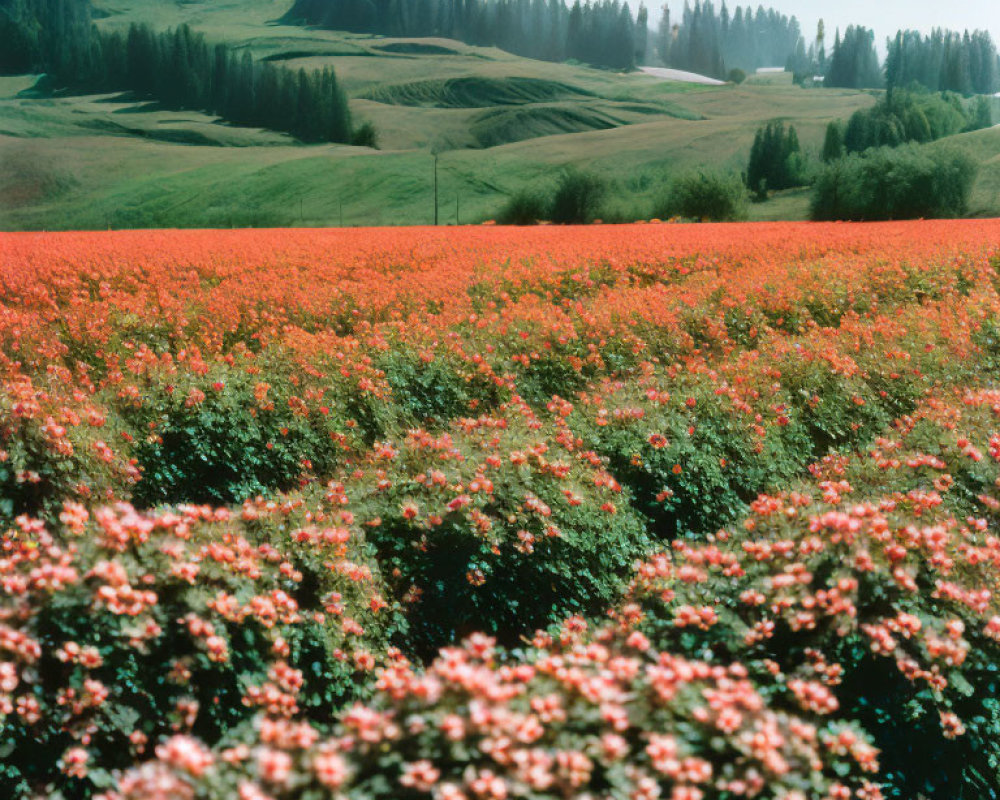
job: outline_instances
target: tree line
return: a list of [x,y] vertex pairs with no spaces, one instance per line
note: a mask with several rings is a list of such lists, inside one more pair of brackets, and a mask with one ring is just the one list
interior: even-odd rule
[[770,8],[737,5],[732,12],[725,0],[718,6],[711,0],[687,0],[676,17],[665,3],[657,28],[651,30],[647,8],[641,4],[635,16],[622,0],[450,0],[296,0],[284,20],[340,30],[404,37],[440,36],[479,46],[495,46],[521,56],[557,62],[571,59],[597,66],[627,70],[643,64],[658,64],[723,79],[769,66],[787,68],[799,83],[821,76],[826,86],[849,88],[901,87],[916,82],[932,90],[949,90],[963,94],[996,92],[1000,87],[1000,60],[988,31],[958,33],[939,29],[926,36],[912,31],[901,31],[888,44],[888,57],[884,65],[878,60],[875,32],[862,26],[850,26],[842,33],[838,30],[828,54],[825,25],[820,21],[814,38],[807,42],[797,19]]
[[[157,32],[146,25],[132,25],[126,33],[100,31],[94,26],[88,0],[9,0],[0,7],[0,40],[13,42],[13,47],[0,49],[0,70],[7,72],[45,72],[57,86],[90,92],[131,91],[137,96],[153,99],[168,110],[204,110],[235,124],[266,128],[289,133],[305,142],[349,142],[355,138],[347,99],[331,67],[319,71],[291,70],[255,60],[248,51],[239,52],[223,44],[210,45],[203,36],[186,25],[164,32]],[[372,144],[373,131],[364,125],[360,143]]]
[[849,26],[842,35],[838,29],[828,55],[825,24],[820,20],[813,40],[807,43],[796,18],[783,15],[771,9],[738,6],[732,15],[724,0],[717,12],[712,0],[696,0],[694,4],[685,1],[682,17],[674,21],[669,6],[664,6],[661,21],[653,37],[655,54],[663,64],[719,78],[730,77],[734,68],[750,73],[763,66],[784,66],[799,83],[821,76],[826,86],[846,88],[895,88],[918,84],[932,91],[950,91],[962,94],[992,94],[1000,89],[1000,56],[989,32],[982,30],[960,32],[935,28],[929,35],[903,29],[887,42],[887,57],[884,64],[879,61],[874,30],[861,26]]
[[823,149],[823,161],[828,162],[841,157],[879,147],[896,147],[909,143],[926,143],[957,134],[987,128],[993,124],[992,111],[988,100],[982,96],[967,104],[954,92],[931,93],[923,89],[906,91],[897,91],[883,95],[872,108],[855,111],[844,126],[839,120],[828,124]]
[[887,88],[891,90],[917,83],[931,90],[950,91],[962,94],[992,94],[1000,88],[1000,62],[995,45],[989,33],[981,30],[960,34],[954,31],[935,29],[928,36],[912,30],[898,32],[895,38],[889,41],[885,72]]
[[735,66],[748,70],[767,65],[783,65],[802,40],[797,20],[770,9],[739,7],[731,14],[724,1],[718,13],[712,2],[685,3],[683,12],[674,22],[666,5],[657,31],[651,31],[646,5],[640,5],[634,18],[627,3],[616,0],[583,1],[549,0],[296,0],[284,20],[346,31],[410,37],[441,36],[480,46],[495,46],[521,56],[557,62],[571,59],[601,67],[627,70],[643,64],[655,63],[724,78],[728,67]]
[[781,14],[773,9],[744,7],[737,6],[732,14],[724,1],[717,12],[712,0],[697,0],[693,6],[686,2],[680,17],[672,18],[669,6],[665,5],[655,36],[655,52],[664,65],[722,79],[734,68],[749,72],[768,66],[784,66],[803,40],[797,18]]
[[[959,131],[990,125],[990,110],[984,98],[967,109],[954,93],[928,94],[897,93],[892,100],[884,97],[875,108],[854,113],[845,130],[839,121],[829,124],[821,154],[823,164],[814,169],[805,160],[795,128],[776,120],[757,130],[743,182],[758,200],[765,200],[769,192],[812,184],[811,217],[817,220],[871,220],[961,216],[967,213],[978,167],[966,152],[939,147],[932,150],[927,143]],[[727,194],[734,203],[739,197],[734,189]]]
[[634,19],[627,3],[616,0],[567,4],[562,0],[297,0],[284,19],[339,30],[409,37],[440,36],[479,46],[495,46],[518,55],[556,62],[572,59],[598,66],[628,70],[645,61],[648,12],[642,6]]
[[[825,48],[813,46],[807,53],[800,49],[787,65],[799,80],[809,76],[823,75],[825,86],[856,89],[885,88],[891,93],[893,89],[919,85],[932,91],[950,91],[965,95],[976,94],[992,94],[1000,89],[1000,56],[990,34],[983,30],[960,32],[935,28],[928,36],[915,31],[901,30],[887,42],[887,59],[881,64],[876,49],[874,31],[862,26],[849,26],[842,36],[837,32],[829,59],[825,59]],[[817,44],[822,45],[822,29],[817,36]]]

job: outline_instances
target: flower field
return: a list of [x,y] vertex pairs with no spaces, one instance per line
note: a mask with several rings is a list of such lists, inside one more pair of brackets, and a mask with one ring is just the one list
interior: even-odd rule
[[646,225],[602,227],[0,234],[0,797],[124,800],[417,800],[631,800],[1000,798],[1000,221],[952,221],[862,225]]

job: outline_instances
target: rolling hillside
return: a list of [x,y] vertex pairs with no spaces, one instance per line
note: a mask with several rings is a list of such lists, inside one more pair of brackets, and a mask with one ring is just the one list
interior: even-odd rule
[[[52,96],[33,90],[33,76],[0,77],[0,227],[37,229],[154,226],[333,225],[421,223],[433,220],[433,151],[439,152],[440,218],[443,223],[475,222],[492,217],[508,194],[528,184],[551,181],[561,166],[586,166],[612,181],[613,209],[625,216],[651,204],[669,175],[706,164],[742,169],[758,124],[779,117],[796,125],[806,150],[818,151],[826,123],[875,102],[869,94],[845,90],[807,90],[785,85],[708,86],[673,82],[638,73],[626,75],[569,64],[550,64],[443,39],[402,40],[322,31],[280,24],[287,1],[161,3],[150,0],[96,0],[107,29],[144,21],[162,29],[186,22],[208,36],[293,68],[332,65],[349,95],[355,119],[376,124],[381,150],[335,145],[303,145],[283,134],[228,125],[202,113],[165,111],[122,95]],[[1000,129],[959,137],[985,166],[973,200],[976,214],[999,213],[996,191],[1000,183]],[[756,218],[802,218],[807,210],[807,195],[798,191],[753,208]]]

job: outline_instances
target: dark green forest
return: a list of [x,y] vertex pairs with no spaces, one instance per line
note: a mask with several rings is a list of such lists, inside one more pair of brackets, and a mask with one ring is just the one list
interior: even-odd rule
[[294,71],[253,59],[249,52],[238,53],[224,44],[209,45],[204,36],[185,26],[161,33],[143,25],[132,25],[126,34],[101,32],[93,26],[91,5],[85,0],[0,0],[0,41],[12,43],[0,51],[0,73],[45,73],[50,86],[90,92],[129,91],[171,110],[192,109],[213,113],[232,123],[287,132],[305,142],[350,142],[354,134],[347,99],[332,68],[316,71]]
[[1000,87],[1000,62],[994,42],[987,31],[959,32],[938,29],[927,35],[902,30],[888,44],[889,57],[884,65],[879,61],[874,31],[857,25],[836,32],[828,50],[826,30],[821,22],[814,37],[805,37],[796,18],[765,7],[716,5],[710,0],[684,3],[682,12],[674,16],[667,4],[655,29],[644,5],[633,18],[627,4],[618,0],[568,3],[564,0],[295,0],[284,21],[356,32],[405,37],[447,37],[480,46],[495,46],[521,56],[557,62],[573,60],[601,67],[625,70],[654,63],[724,79],[734,70],[750,73],[761,67],[786,67],[800,83],[820,76],[828,87],[879,88],[916,82],[931,90],[948,90],[964,94],[996,92]]
[[655,38],[655,51],[661,61],[667,66],[724,79],[733,68],[751,73],[760,67],[784,66],[803,44],[802,33],[797,19],[760,6],[755,10],[748,4],[745,9],[739,6],[731,13],[725,1],[717,11],[711,1],[685,5],[680,17],[672,17],[669,7],[665,5]]
[[568,6],[561,0],[297,0],[284,19],[341,30],[411,37],[441,36],[480,46],[495,46],[521,56],[559,62],[569,59],[616,69],[631,69],[645,61],[648,13],[642,7],[634,20],[627,4],[614,0]]

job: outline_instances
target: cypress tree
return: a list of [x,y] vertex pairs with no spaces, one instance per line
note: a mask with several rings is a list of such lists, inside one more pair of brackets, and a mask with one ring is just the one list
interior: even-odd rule
[[827,126],[824,139],[821,156],[823,163],[829,163],[838,160],[844,156],[844,151],[843,134],[841,124],[836,121],[832,121]]

